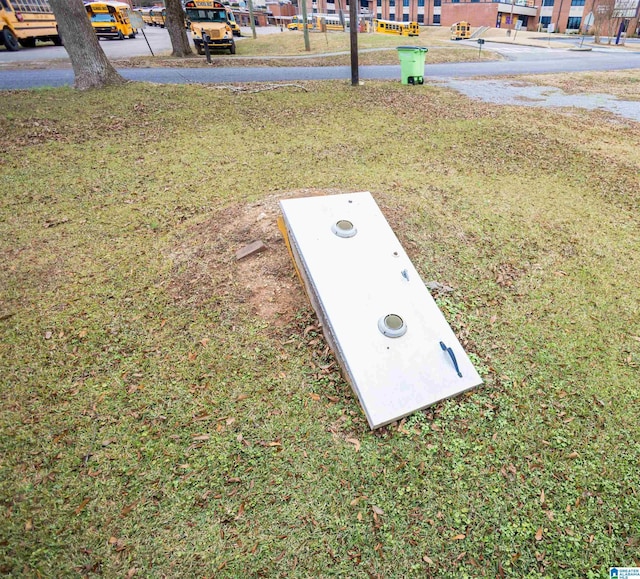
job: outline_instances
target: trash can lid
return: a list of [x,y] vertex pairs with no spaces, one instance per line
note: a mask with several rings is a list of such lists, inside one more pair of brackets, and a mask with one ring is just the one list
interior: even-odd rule
[[398,46],[396,50],[400,50],[422,51],[426,52],[429,50],[425,47],[415,46]]

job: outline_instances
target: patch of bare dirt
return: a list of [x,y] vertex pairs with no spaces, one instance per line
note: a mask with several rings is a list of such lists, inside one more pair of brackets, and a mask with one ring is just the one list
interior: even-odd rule
[[[302,189],[268,197],[259,201],[229,206],[215,213],[208,219],[183,232],[169,256],[173,263],[171,281],[169,285],[169,292],[177,302],[192,307],[200,307],[210,302],[232,306],[239,304],[248,305],[255,315],[274,325],[281,327],[288,325],[302,309],[308,307],[308,300],[301,283],[297,276],[282,235],[277,227],[277,220],[281,213],[278,204],[279,200],[285,198],[342,193],[336,190]],[[255,241],[262,241],[267,249],[240,260],[236,260],[236,252]]]

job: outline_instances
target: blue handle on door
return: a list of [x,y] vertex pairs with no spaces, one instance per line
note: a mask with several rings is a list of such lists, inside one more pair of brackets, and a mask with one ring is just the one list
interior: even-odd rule
[[451,359],[458,376],[458,377],[462,378],[462,375],[459,368],[455,355],[453,351],[450,347],[447,347],[441,340],[440,345],[441,349],[445,352],[448,353]]

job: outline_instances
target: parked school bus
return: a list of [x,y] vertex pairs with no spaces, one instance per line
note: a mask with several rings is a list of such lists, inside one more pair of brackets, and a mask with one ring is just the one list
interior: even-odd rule
[[205,53],[205,40],[210,50],[224,49],[229,51],[231,55],[237,53],[231,25],[229,21],[227,8],[220,2],[216,0],[190,0],[185,3],[186,18],[190,25],[192,37],[197,53],[201,55]]
[[128,4],[122,2],[110,1],[105,2],[92,2],[85,4],[85,8],[90,19],[93,28],[99,38],[113,38],[121,40],[126,37],[131,38],[135,38],[136,32],[131,23],[130,18],[130,8]]
[[133,10],[136,12],[140,14],[145,25],[150,26],[152,25],[151,14],[151,8],[140,8]]
[[0,44],[3,44],[8,51],[17,51],[21,47],[34,47],[37,41],[51,41],[57,46],[62,45],[62,40],[59,34],[55,17],[47,0],[0,0]]
[[339,15],[328,15],[322,14],[320,15],[316,15],[315,27],[321,31],[344,31],[349,30],[349,18],[343,16],[342,22]]
[[229,7],[225,5],[225,9],[227,13],[227,19],[231,27],[233,35],[240,37],[242,36],[241,29],[235,18],[235,16]]
[[469,39],[471,35],[471,27],[469,23],[465,21],[461,21],[456,23],[451,26],[451,39],[454,40]]
[[419,36],[419,26],[417,22],[403,22],[374,19],[373,23],[374,27],[374,32],[386,34],[390,34],[404,36]]
[[[303,24],[304,20],[302,16],[298,15],[294,15],[291,19],[291,22],[287,26],[288,30],[292,30],[294,31],[299,30],[303,30]],[[306,28],[310,30],[314,28],[314,22],[312,16],[307,16],[307,23]]]
[[151,8],[150,12],[151,26],[157,26],[163,28],[165,27],[166,19],[166,8],[157,7],[155,8]]

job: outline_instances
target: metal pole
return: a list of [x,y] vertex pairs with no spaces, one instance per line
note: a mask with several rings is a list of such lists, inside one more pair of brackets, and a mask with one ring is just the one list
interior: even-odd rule
[[148,46],[152,56],[155,56],[148,40],[144,31],[144,28],[140,28],[140,30],[142,33]]
[[302,22],[305,48],[305,51],[310,52],[311,50],[309,36],[308,24],[307,19],[308,15],[307,8],[307,0],[299,0],[301,3],[301,8],[303,23]]
[[201,29],[202,40],[206,58],[208,64],[211,64],[211,55],[210,51],[209,42],[210,39],[208,35],[204,30],[205,29]]
[[511,35],[513,28],[513,16],[514,4],[515,0],[511,0],[511,4],[510,23],[510,27],[508,32],[508,36],[512,36]]
[[[583,22],[583,33],[580,45],[580,48],[582,48],[587,29],[591,24],[587,24],[587,22]],[[591,14],[592,18],[592,22],[594,17],[593,13],[595,2],[595,0],[593,0],[592,5],[591,11],[587,16],[587,20],[589,16],[589,14]]]
[[257,34],[256,32],[254,16],[253,7],[253,0],[247,0],[248,4],[250,21],[252,31],[253,39],[257,39]]
[[358,5],[360,0],[349,0],[350,4],[349,6],[350,20],[350,40],[351,62],[351,82],[352,86],[359,86],[358,58],[358,46],[357,42],[358,26]]
[[622,19],[618,28],[617,36],[616,37],[615,43],[617,46],[620,42],[621,35],[622,33],[625,29],[625,19]]

